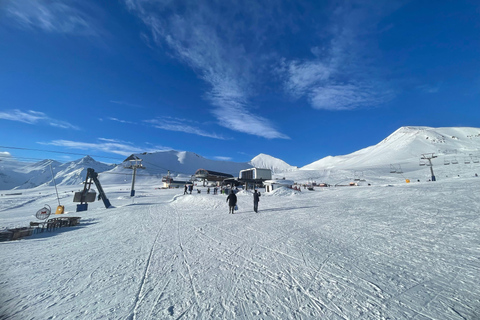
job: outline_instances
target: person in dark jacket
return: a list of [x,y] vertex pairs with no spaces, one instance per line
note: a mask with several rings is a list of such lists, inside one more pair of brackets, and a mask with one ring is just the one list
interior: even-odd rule
[[254,190],[253,198],[254,202],[254,210],[257,214],[258,210],[258,204],[260,196],[260,193],[256,190]]
[[229,194],[226,200],[229,204],[229,213],[234,214],[235,207],[237,202],[237,196],[233,192]]

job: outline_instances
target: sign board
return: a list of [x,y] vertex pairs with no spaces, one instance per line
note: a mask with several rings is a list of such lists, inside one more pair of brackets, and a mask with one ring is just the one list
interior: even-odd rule
[[[96,198],[96,192],[87,192],[86,196],[85,197],[85,201],[83,202],[94,202]],[[83,192],[75,192],[73,202],[81,202],[81,197],[82,199]]]
[[37,219],[42,220],[47,220],[51,213],[51,209],[46,207],[43,208],[37,211],[36,216]]

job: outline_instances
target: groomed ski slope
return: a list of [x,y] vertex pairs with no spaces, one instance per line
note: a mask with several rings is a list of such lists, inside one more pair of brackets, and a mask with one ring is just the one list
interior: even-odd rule
[[[91,203],[87,212],[76,213],[71,187],[60,188],[60,200],[66,207],[69,216],[82,216],[81,225],[40,234],[21,240],[0,243],[0,319],[417,319],[480,319],[480,313],[480,177],[405,184],[327,188],[298,192],[279,190],[270,195],[262,193],[258,215],[253,212],[252,194],[242,191],[238,194],[239,209],[237,214],[229,215],[224,195],[201,194],[183,195],[183,190],[159,190],[150,185],[137,186],[137,195],[133,201],[121,186],[108,186],[104,189],[115,208],[105,209],[102,202]],[[22,195],[0,197],[0,226],[25,225],[35,219],[34,213],[46,203],[56,208],[57,201],[53,189],[31,189]]]

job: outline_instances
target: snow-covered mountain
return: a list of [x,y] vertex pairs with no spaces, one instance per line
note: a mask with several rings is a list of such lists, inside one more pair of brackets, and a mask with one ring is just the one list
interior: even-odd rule
[[0,177],[0,189],[9,189],[18,188],[22,189],[36,187],[44,184],[53,185],[52,176],[50,169],[51,164],[57,185],[79,185],[85,180],[87,168],[93,168],[96,172],[101,173],[101,183],[131,183],[132,169],[127,167],[132,163],[128,160],[137,159],[142,159],[142,170],[138,170],[137,177],[139,182],[160,178],[170,172],[171,176],[187,180],[200,168],[231,174],[236,177],[241,170],[253,167],[268,168],[275,172],[290,171],[296,169],[279,159],[264,154],[260,154],[249,162],[238,162],[211,160],[192,152],[171,150],[152,153],[133,154],[125,160],[122,164],[117,166],[109,165],[99,162],[88,156],[78,160],[62,164],[52,160],[44,160],[33,164],[29,163],[9,162],[10,166],[1,166]]
[[58,185],[73,185],[80,184],[85,180],[87,168],[94,168],[96,172],[101,172],[109,170],[115,167],[114,165],[105,164],[97,161],[89,156],[70,162],[63,163],[53,160],[44,160],[34,163],[24,163],[17,161],[4,161],[0,163],[0,190],[13,189],[22,189],[31,188],[43,185],[53,185],[52,174],[52,170],[55,177],[55,183]]
[[251,167],[271,169],[273,173],[278,173],[288,171],[294,171],[298,169],[298,167],[289,165],[289,164],[282,160],[271,156],[266,154],[261,153],[255,157],[250,161]]
[[399,163],[400,164],[418,166],[421,154],[434,153],[437,157],[434,161],[438,164],[455,160],[464,162],[466,158],[473,160],[480,155],[480,128],[462,127],[445,127],[441,128],[421,127],[401,127],[389,136],[377,144],[343,156],[329,156],[314,162],[301,168],[305,170],[347,169],[356,169],[373,167]]
[[[433,128],[429,127],[401,127],[376,145],[365,148],[347,155],[337,156],[329,156],[314,162],[299,169],[286,163],[282,160],[265,154],[260,154],[248,162],[217,161],[205,158],[193,152],[172,150],[152,153],[132,154],[128,159],[141,158],[144,169],[137,172],[139,182],[154,179],[158,180],[169,171],[172,177],[184,180],[189,179],[199,168],[231,174],[236,177],[241,170],[254,167],[271,169],[275,176],[302,182],[314,179],[340,181],[353,178],[354,170],[370,170],[369,176],[377,176],[381,173],[388,173],[389,167],[401,168],[405,171],[418,171],[421,154],[434,153],[438,157],[432,160],[435,166],[441,164],[442,169],[437,169],[441,175],[459,175],[464,173],[465,166],[447,167],[442,164],[456,163],[471,163],[477,165],[480,157],[480,128],[458,127]],[[117,166],[104,164],[87,156],[78,160],[62,164],[52,160],[45,160],[35,163],[21,163],[7,159],[0,162],[0,189],[25,188],[37,187],[43,184],[53,185],[50,168],[51,164],[57,185],[80,185],[85,179],[87,168],[93,168],[97,172],[102,173],[101,178],[102,183],[131,183],[132,170],[127,168],[129,161]],[[429,172],[424,170],[428,177]]]

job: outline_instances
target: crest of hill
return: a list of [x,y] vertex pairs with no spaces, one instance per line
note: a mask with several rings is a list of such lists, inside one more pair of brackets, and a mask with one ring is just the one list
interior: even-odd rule
[[347,155],[337,156],[333,157],[329,156],[300,168],[304,170],[321,170],[334,168],[339,169],[363,168],[379,166],[387,166],[392,163],[418,163],[420,156],[427,153],[434,153],[438,156],[455,155],[459,156],[480,153],[480,128],[464,127],[443,127],[439,128],[406,126],[400,128],[376,145],[365,148]]
[[0,176],[0,190],[15,189],[24,189],[37,187],[43,185],[53,185],[52,174],[52,170],[55,177],[55,181],[57,185],[73,185],[83,183],[86,177],[86,168],[92,168],[98,172],[103,172],[112,169],[114,165],[105,164],[97,161],[89,156],[83,158],[65,163],[61,163],[57,161],[48,159],[33,163],[25,163],[18,161],[14,161],[15,165],[12,165],[7,168],[3,167]]
[[[150,174],[165,174],[169,171],[173,176],[177,175],[193,175],[199,168],[230,174],[237,177],[239,173],[242,170],[254,167],[259,168],[266,168],[270,169],[274,172],[291,171],[296,170],[298,167],[291,166],[282,160],[273,157],[265,154],[260,154],[254,158],[249,162],[244,162],[222,161],[207,159],[193,152],[169,150],[170,151],[162,151],[151,153],[133,154],[126,159],[123,165],[130,160],[135,161],[135,159],[142,159],[142,165],[146,168],[145,171]],[[117,168],[116,171],[122,171],[122,168]]]
[[261,153],[255,157],[250,161],[251,167],[270,169],[274,173],[289,171],[294,171],[298,169],[296,166],[292,166],[280,159],[271,156],[266,154]]

